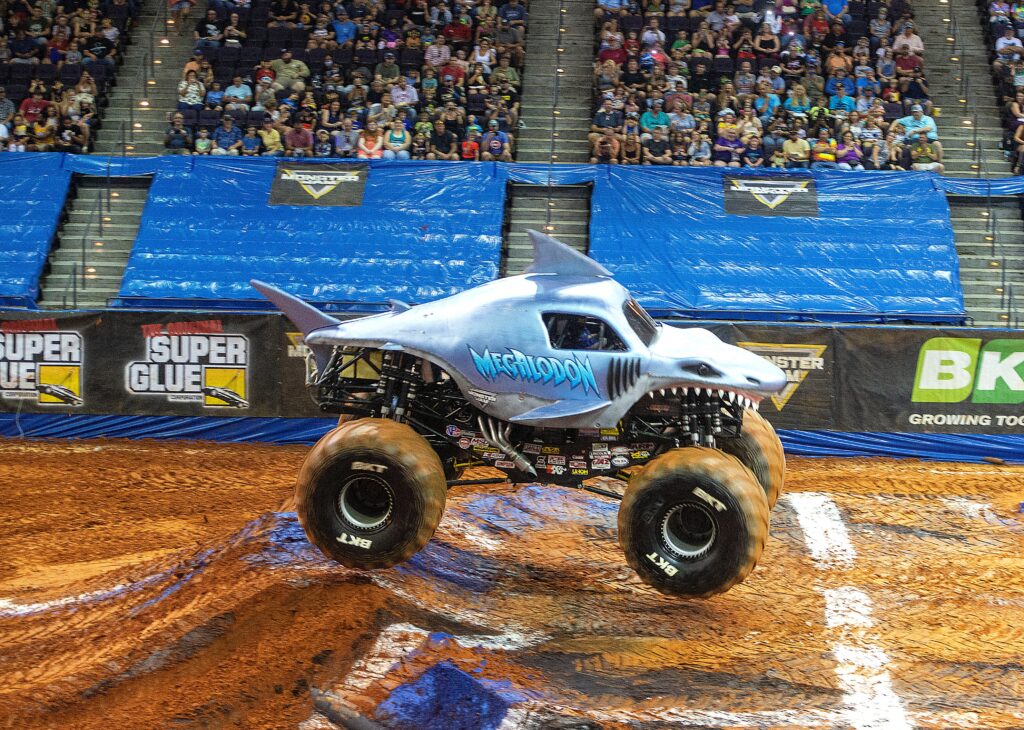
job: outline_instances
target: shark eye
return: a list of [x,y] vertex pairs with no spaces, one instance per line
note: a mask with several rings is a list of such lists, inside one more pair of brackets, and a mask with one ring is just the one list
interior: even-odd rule
[[721,373],[711,366],[705,363],[696,363],[682,366],[682,370],[689,373],[703,378],[716,377],[720,377]]

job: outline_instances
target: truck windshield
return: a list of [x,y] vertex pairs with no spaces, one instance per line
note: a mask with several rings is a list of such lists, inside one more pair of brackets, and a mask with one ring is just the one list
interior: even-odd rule
[[635,299],[630,298],[623,304],[623,310],[628,323],[641,340],[646,346],[650,345],[657,333],[658,325],[650,316],[639,304]]

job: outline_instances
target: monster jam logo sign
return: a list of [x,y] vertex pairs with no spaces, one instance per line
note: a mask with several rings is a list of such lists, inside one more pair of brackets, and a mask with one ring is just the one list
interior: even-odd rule
[[819,213],[815,181],[811,178],[796,178],[789,176],[723,176],[724,209],[726,213],[734,215],[753,216],[817,217]]
[[56,319],[11,321],[0,323],[0,395],[3,399],[18,400],[33,400],[42,406],[83,406],[82,389],[82,367],[83,339],[78,332],[57,330]]
[[600,395],[589,358],[585,357],[581,360],[577,356],[561,359],[553,357],[527,355],[510,347],[506,353],[492,353],[487,349],[480,355],[470,346],[469,351],[477,371],[487,382],[492,382],[501,377],[528,382],[547,384],[552,383],[556,386],[568,385],[571,390],[581,386],[585,394],[591,391],[596,395]]
[[142,333],[145,339],[145,360],[127,363],[125,374],[126,389],[133,394],[162,396],[171,402],[198,403],[211,408],[248,408],[247,381],[249,342],[246,337],[236,334],[224,334],[221,320],[142,325]]
[[824,371],[824,362],[823,355],[828,345],[807,344],[776,344],[770,343],[736,342],[738,346],[762,356],[784,371],[786,375],[787,382],[783,390],[770,398],[780,412],[810,373]]
[[300,164],[283,162],[278,164],[269,199],[269,205],[361,206],[369,168],[365,163],[345,164],[334,163],[318,164],[314,163]]

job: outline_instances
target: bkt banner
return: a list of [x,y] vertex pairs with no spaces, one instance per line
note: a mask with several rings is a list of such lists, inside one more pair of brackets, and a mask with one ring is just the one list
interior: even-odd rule
[[1024,433],[1024,333],[998,330],[848,329],[838,341],[842,348],[837,397],[839,427],[846,430],[850,424],[865,423],[876,428],[860,430],[946,432]]

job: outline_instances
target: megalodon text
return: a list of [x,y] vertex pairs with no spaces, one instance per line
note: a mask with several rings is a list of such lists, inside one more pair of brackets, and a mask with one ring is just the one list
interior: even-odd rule
[[504,353],[491,353],[486,347],[482,354],[478,353],[470,346],[470,353],[477,371],[486,381],[494,381],[503,375],[511,379],[546,384],[550,382],[557,386],[567,383],[572,390],[582,385],[584,394],[592,390],[595,394],[599,394],[589,357],[581,359],[574,355],[563,359],[545,356],[531,356],[510,348]]

